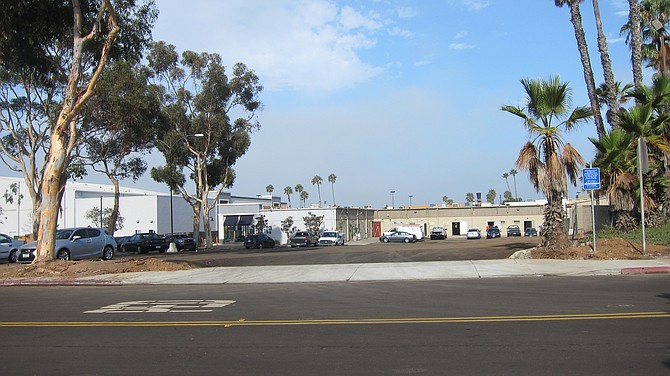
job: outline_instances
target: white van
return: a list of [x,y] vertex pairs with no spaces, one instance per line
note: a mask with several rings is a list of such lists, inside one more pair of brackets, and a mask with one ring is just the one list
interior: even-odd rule
[[390,230],[383,233],[383,235],[389,235],[393,232],[402,231],[410,233],[415,235],[417,240],[423,240],[424,236],[424,233],[421,225],[415,224],[402,224],[404,225],[399,225],[395,227]]

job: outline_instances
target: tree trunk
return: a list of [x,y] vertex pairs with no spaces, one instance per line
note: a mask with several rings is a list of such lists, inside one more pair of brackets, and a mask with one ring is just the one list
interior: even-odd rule
[[560,194],[556,193],[553,197],[558,197],[549,200],[544,209],[544,222],[541,227],[542,238],[540,246],[550,251],[566,248],[569,244],[563,225],[563,220],[564,216],[562,203]]
[[35,262],[40,262],[54,259],[55,235],[57,227],[60,205],[61,191],[65,188],[66,178],[65,170],[69,156],[68,141],[66,138],[69,125],[67,116],[60,115],[56,125],[52,132],[50,143],[50,147],[44,174],[45,178],[42,187],[42,200],[40,208]]
[[596,93],[594,77],[588,52],[588,48],[583,28],[579,5],[579,0],[569,0],[569,5],[571,16],[571,21],[573,25],[583,68],[584,76],[591,107],[593,114],[596,128],[599,140],[605,133],[605,129],[602,117],[600,113],[600,109]]
[[111,213],[109,222],[107,230],[112,235],[114,235],[119,215],[119,202],[120,192],[119,183],[118,179],[114,178],[113,175],[108,175],[113,184],[114,188],[114,195],[113,208]]
[[630,49],[631,47],[631,59],[632,63],[634,88],[639,89],[643,84],[642,53],[641,54],[642,46],[642,37],[641,22],[640,5],[638,0],[629,0],[629,27],[631,34]]
[[618,118],[619,104],[617,93],[616,84],[612,68],[611,60],[608,51],[607,39],[602,29],[602,25],[599,8],[598,0],[593,0],[593,4],[598,36],[598,44],[604,76],[606,88],[606,96],[608,108],[606,114],[608,122],[612,128],[615,126]]

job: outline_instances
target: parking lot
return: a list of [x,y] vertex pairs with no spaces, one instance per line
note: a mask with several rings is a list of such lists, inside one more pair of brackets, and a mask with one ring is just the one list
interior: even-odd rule
[[[174,261],[183,261],[198,264],[202,266],[244,266],[334,264],[360,263],[409,262],[503,259],[507,258],[517,251],[531,248],[537,245],[540,240],[536,237],[531,238],[521,237],[506,237],[490,239],[466,240],[463,236],[444,240],[425,240],[415,243],[381,243],[376,239],[367,239],[349,242],[342,246],[291,248],[285,245],[281,245],[274,248],[252,249],[246,250],[241,243],[228,243],[214,246],[211,250],[200,250],[196,252],[164,253],[165,254],[151,253],[147,255]],[[116,258],[136,257],[136,254],[117,253]]]

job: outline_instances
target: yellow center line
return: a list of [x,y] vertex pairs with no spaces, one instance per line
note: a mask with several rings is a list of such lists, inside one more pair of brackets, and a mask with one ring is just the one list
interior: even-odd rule
[[416,324],[439,323],[483,323],[506,322],[550,321],[591,320],[624,319],[670,318],[670,312],[629,312],[625,313],[564,314],[556,315],[508,316],[482,316],[419,318],[387,318],[311,319],[275,320],[248,320],[244,319],[236,320],[191,321],[156,321],[136,322],[114,321],[105,322],[101,321],[79,322],[55,321],[32,321],[0,322],[0,327],[173,327],[206,326],[240,327],[249,326],[287,326],[310,325],[366,325],[389,324]]

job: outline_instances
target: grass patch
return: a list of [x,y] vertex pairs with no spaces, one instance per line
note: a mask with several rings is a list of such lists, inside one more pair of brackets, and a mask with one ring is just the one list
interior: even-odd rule
[[[646,242],[649,244],[666,245],[670,245],[670,222],[662,226],[653,228],[645,227],[646,237]],[[617,231],[610,228],[608,229],[601,230],[596,233],[598,238],[621,238],[633,243],[642,244],[642,231],[640,227],[636,231],[627,233]]]

